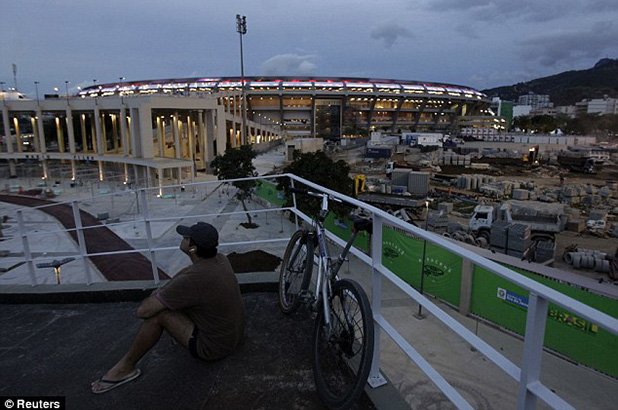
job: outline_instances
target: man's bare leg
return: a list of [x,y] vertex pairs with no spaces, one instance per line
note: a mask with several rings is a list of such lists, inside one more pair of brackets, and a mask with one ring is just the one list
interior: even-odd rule
[[[177,312],[166,310],[154,316],[145,320],[142,324],[128,352],[104,375],[102,379],[113,381],[120,380],[134,372],[137,363],[159,340],[164,329],[177,341],[186,348],[194,328],[193,322],[184,314]],[[92,384],[93,391],[97,391],[104,387],[100,381],[97,381]]]

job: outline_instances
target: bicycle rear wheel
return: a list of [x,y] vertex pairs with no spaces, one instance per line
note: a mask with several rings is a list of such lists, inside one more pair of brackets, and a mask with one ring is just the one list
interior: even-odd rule
[[300,302],[299,293],[307,289],[310,281],[313,267],[314,244],[306,231],[298,230],[292,236],[286,248],[280,271],[279,282],[279,305],[282,312],[288,314],[292,313],[298,309]]
[[374,335],[374,327],[371,309],[367,296],[359,284],[353,281],[345,279],[336,282],[333,286],[331,298],[329,302],[331,323],[330,328],[326,323],[323,310],[320,306],[314,329],[314,377],[319,396],[323,403],[332,409],[341,409],[349,407],[360,395],[368,378],[373,357]]

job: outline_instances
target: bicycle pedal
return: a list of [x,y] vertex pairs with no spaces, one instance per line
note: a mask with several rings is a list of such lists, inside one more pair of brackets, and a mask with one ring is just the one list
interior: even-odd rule
[[303,302],[306,303],[311,302],[313,299],[313,294],[311,291],[305,290],[304,291],[300,291],[298,294],[299,299]]

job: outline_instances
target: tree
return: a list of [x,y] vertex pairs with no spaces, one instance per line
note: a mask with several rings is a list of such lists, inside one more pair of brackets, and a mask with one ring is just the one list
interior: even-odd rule
[[[290,173],[343,194],[351,196],[353,192],[353,181],[349,176],[350,168],[347,163],[341,160],[335,162],[328,157],[321,150],[313,153],[302,153],[295,151],[293,162],[283,169],[285,173]],[[312,197],[298,195],[296,198],[299,209],[309,215],[318,215],[321,204],[318,199]],[[288,181],[281,181],[278,186],[278,190],[283,190],[286,194],[288,206],[291,206],[291,200],[290,185]],[[347,207],[334,203],[331,208],[338,216],[344,216],[350,211]],[[296,183],[294,188],[311,188]]]
[[[223,155],[217,155],[214,159],[211,164],[214,173],[220,180],[224,180],[258,176],[252,161],[257,155],[250,145],[244,145],[239,148],[228,148]],[[248,224],[241,224],[247,228],[255,228],[258,226],[253,223],[245,202],[246,199],[250,198],[254,188],[257,184],[257,180],[246,180],[244,181],[236,181],[232,183],[238,190],[235,196],[241,203],[248,219]]]

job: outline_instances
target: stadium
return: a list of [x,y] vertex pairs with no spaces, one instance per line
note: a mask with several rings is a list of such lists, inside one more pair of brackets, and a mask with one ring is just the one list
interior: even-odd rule
[[[489,105],[487,96],[474,89],[458,85],[384,79],[324,77],[244,77],[247,99],[247,117],[256,122],[278,126],[289,136],[320,137],[328,139],[349,136],[367,135],[370,130],[397,130],[450,132],[454,130],[460,121],[469,117],[484,116]],[[224,96],[223,102],[239,115],[241,107],[239,96],[241,91],[242,79],[237,77],[191,78],[140,81],[94,85],[79,92],[80,97],[145,95],[157,93],[173,95],[220,94]]]
[[[487,96],[471,88],[457,85],[383,79],[324,77],[245,77],[246,117],[242,116],[242,79],[237,77],[129,81],[92,85],[79,90],[77,94],[45,94],[42,99],[8,98],[9,93],[3,93],[0,157],[6,165],[1,171],[6,178],[27,174],[34,177],[79,179],[85,173],[96,174],[101,181],[114,177],[145,186],[161,185],[164,178],[179,181],[192,179],[197,170],[206,170],[215,155],[222,154],[226,148],[248,143],[259,149],[267,149],[279,139],[291,137],[316,137],[333,140],[366,136],[372,131],[426,131],[452,133],[469,124],[492,120]],[[245,133],[240,132],[244,123]]]

